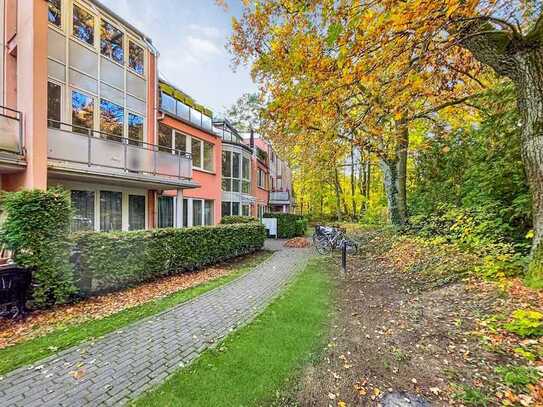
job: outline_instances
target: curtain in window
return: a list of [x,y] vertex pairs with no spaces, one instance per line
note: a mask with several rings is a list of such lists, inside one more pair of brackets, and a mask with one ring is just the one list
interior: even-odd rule
[[129,230],[141,230],[145,229],[145,196],[135,195],[129,195]]
[[100,231],[109,231],[122,230],[122,192],[104,191],[100,191]]
[[222,217],[231,215],[231,202],[227,201],[223,201],[221,207],[221,213]]
[[232,215],[236,216],[240,215],[240,203],[238,202],[232,202]]
[[83,191],[71,190],[71,198],[72,206],[75,212],[72,221],[71,229],[73,232],[88,231],[94,231],[94,217],[95,211],[94,207],[95,203],[95,194],[91,191]]
[[174,227],[174,201],[173,197],[158,197],[158,228]]
[[203,208],[202,201],[198,200],[194,200],[192,201],[193,209],[193,226],[198,226],[202,225]]

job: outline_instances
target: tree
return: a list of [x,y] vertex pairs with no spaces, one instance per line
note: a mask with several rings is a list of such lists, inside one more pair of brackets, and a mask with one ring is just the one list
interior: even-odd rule
[[257,94],[249,93],[245,93],[229,108],[226,110],[225,115],[240,132],[250,132],[251,129],[258,132],[261,126],[261,116],[262,104]]

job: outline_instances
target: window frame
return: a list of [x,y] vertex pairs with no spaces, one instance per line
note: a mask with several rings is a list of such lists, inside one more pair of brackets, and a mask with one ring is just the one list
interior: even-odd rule
[[[113,102],[106,98],[100,97],[100,101],[99,106],[100,104],[99,115],[99,130],[100,134],[110,140],[119,142],[123,142],[123,139],[127,138],[127,134],[125,132],[125,125],[127,121],[127,114],[125,107]],[[121,133],[120,135],[112,133],[106,133],[102,128],[102,102],[106,102],[121,108],[123,116],[121,126]]]
[[[59,87],[60,89],[60,116],[59,121],[61,124],[64,120],[65,100],[64,94],[65,90],[65,87],[63,83],[54,80],[50,78],[49,77],[47,81],[48,84],[48,88],[49,88],[49,84],[51,84]],[[50,127],[60,129],[61,126],[60,123],[58,127],[49,125],[49,121],[51,120],[49,117],[49,89],[48,90],[47,97],[48,110],[47,108],[47,125],[49,129]]]
[[53,27],[58,30],[63,30],[65,24],[64,13],[65,8],[64,5],[63,0],[59,0],[59,5],[60,9],[59,10],[60,24],[58,25],[52,22],[49,18],[49,11],[51,7],[51,5],[50,0],[48,0],[48,22],[49,26]]
[[[126,37],[126,41],[128,46],[128,50],[127,67],[128,71],[145,79],[147,70],[146,48],[144,47],[137,41],[132,37],[125,33]],[[142,63],[143,69],[142,73],[137,72],[130,64],[130,45],[132,44],[139,48],[143,51],[143,65]]]
[[[70,87],[70,93],[69,91],[70,101],[69,105],[70,109],[70,113],[69,115],[71,128],[72,132],[76,132],[74,130],[73,115],[74,110],[73,107],[73,93],[76,92],[92,99],[93,101],[92,105],[93,107],[93,114],[92,127],[86,130],[90,130],[90,134],[93,135],[96,129],[97,113],[96,115],[97,109],[97,101],[98,97],[90,93],[74,87]],[[80,131],[76,133],[87,135],[88,133]],[[78,128],[83,129],[83,127],[77,126]]]
[[[117,23],[109,19],[102,15],[99,15],[99,25],[98,29],[99,33],[99,42],[98,47],[100,56],[106,58],[110,61],[124,68],[127,68],[126,59],[126,44],[127,40],[126,38],[127,34],[126,31],[118,27]],[[122,38],[121,45],[122,43],[123,58],[121,63],[113,58],[113,47],[111,47],[111,55],[104,54],[102,51],[102,28],[104,23],[109,25],[120,32],[122,34]]]
[[[78,2],[73,1],[70,13],[70,38],[74,39],[85,46],[90,48],[96,51],[97,43],[96,39],[99,35],[97,37],[97,21],[100,17],[91,10],[85,6]],[[85,12],[89,14],[93,17],[93,42],[92,44],[79,37],[75,35],[74,24],[74,11],[75,7],[77,7]]]

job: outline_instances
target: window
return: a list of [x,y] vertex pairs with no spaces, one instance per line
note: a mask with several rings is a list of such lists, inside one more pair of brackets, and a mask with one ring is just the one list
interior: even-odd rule
[[204,208],[204,224],[207,225],[213,225],[214,223],[214,201],[210,200],[206,200],[204,203],[205,207]]
[[242,205],[242,215],[245,216],[249,216],[250,210],[250,206],[248,205]]
[[129,230],[141,230],[145,229],[145,196],[137,195],[129,195]]
[[133,42],[129,40],[129,67],[135,72],[141,75],[144,75],[144,49]]
[[187,152],[187,139],[186,135],[183,134],[176,131],[175,132],[175,149],[179,151],[186,152]]
[[222,190],[228,192],[232,191],[231,190],[231,179],[229,178],[223,178],[222,181]]
[[236,216],[240,214],[240,203],[238,202],[232,202],[232,215]]
[[106,138],[116,141],[122,141],[124,122],[124,109],[120,106],[108,101],[104,99],[101,99],[100,108],[100,131],[104,133],[109,137]]
[[238,153],[233,153],[232,156],[232,162],[233,160],[232,167],[232,177],[235,178],[240,178],[240,154]]
[[61,86],[52,82],[48,82],[48,92],[47,96],[48,108],[48,127],[56,128],[60,128],[61,116]]
[[244,193],[248,194],[250,191],[250,162],[248,158],[246,157],[242,157],[242,180],[243,178],[242,185],[242,193]]
[[95,203],[95,193],[92,191],[83,191],[71,190],[71,201],[74,214],[71,227],[72,232],[91,231],[95,230],[95,213],[94,209]]
[[130,113],[128,115],[128,132],[129,144],[136,145],[142,145],[143,140],[144,136],[144,121],[143,117]]
[[192,223],[193,226],[198,226],[202,225],[203,207],[203,201],[199,200],[193,200],[192,203],[193,222]]
[[214,169],[214,156],[213,152],[214,148],[213,144],[205,142],[204,143],[204,148],[203,152],[204,156],[203,159],[203,168],[208,171],[213,171]]
[[73,4],[73,35],[77,38],[90,45],[94,46],[94,16],[76,4]]
[[231,152],[227,151],[223,151],[222,156],[222,176],[225,177],[231,177],[231,161],[232,155],[231,157]]
[[265,187],[266,189],[266,175],[264,171],[260,169],[258,169],[257,174],[257,186],[264,189]]
[[101,30],[101,38],[100,42],[101,54],[112,59],[114,61],[123,65],[124,61],[123,39],[124,35],[121,31],[108,22],[102,19]]
[[100,191],[100,231],[109,231],[122,230],[122,192],[104,191]]
[[221,205],[221,213],[222,217],[229,216],[231,215],[231,202],[225,201],[223,201]]
[[188,201],[187,199],[183,199],[183,227],[188,227]]
[[171,197],[162,196],[158,198],[158,227],[161,228],[174,227],[174,199],[175,198]]
[[84,94],[77,91],[72,91],[72,123],[73,131],[85,134],[89,133],[89,129],[93,130],[94,114],[94,99]]
[[172,134],[173,132],[171,128],[161,123],[159,123],[159,139],[158,137],[159,150],[162,151],[167,152],[171,152],[172,144]]
[[62,16],[61,9],[62,11],[61,2],[62,0],[48,0],[48,21],[58,27],[62,26],[61,25],[61,14]]
[[200,168],[202,167],[202,141],[198,139],[194,138],[192,138],[191,145],[193,167]]

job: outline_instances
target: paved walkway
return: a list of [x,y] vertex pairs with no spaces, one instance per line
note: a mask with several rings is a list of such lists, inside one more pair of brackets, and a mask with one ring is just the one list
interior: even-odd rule
[[[269,259],[241,278],[158,315],[141,321],[105,336],[97,341],[66,350],[31,367],[23,367],[5,376],[0,382],[0,406],[71,406],[122,405],[154,386],[162,382],[172,373],[191,362],[204,350],[256,316],[280,291],[291,278],[307,261],[311,254],[309,249],[286,249],[277,252]],[[279,244],[269,241],[266,246],[277,249]]]

